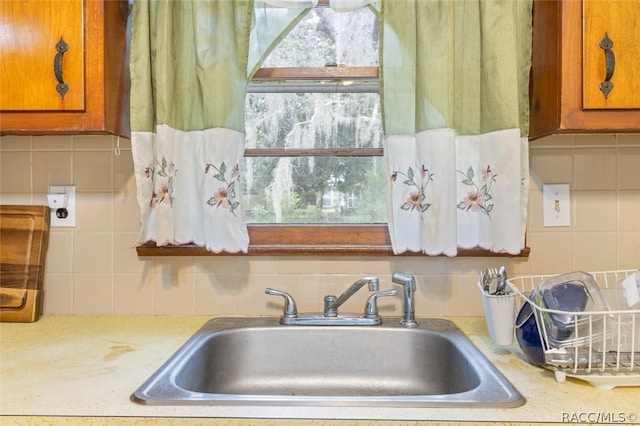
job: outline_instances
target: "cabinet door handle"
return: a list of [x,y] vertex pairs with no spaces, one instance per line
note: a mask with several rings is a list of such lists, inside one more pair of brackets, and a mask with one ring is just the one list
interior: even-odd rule
[[59,94],[63,101],[65,94],[69,91],[69,86],[64,82],[62,72],[62,62],[64,53],[68,51],[69,47],[62,36],[55,47],[56,47],[57,52],[54,59],[54,73],[57,81],[56,90]]
[[615,68],[615,56],[612,50],[613,45],[613,41],[609,37],[607,32],[599,43],[599,47],[604,50],[605,56],[606,75],[604,81],[601,82],[599,86],[600,89],[604,95],[605,99],[607,99],[609,94],[613,88],[613,84],[610,80],[614,74]]

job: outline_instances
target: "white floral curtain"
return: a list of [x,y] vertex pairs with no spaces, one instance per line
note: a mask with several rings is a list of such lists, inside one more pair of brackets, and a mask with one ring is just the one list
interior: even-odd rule
[[459,248],[482,248],[496,252],[519,253],[524,246],[528,184],[528,88],[531,46],[531,0],[448,0],[444,1],[386,1],[383,10],[383,89],[385,152],[388,163],[390,200],[389,205],[389,226],[395,254],[410,251],[454,256]]

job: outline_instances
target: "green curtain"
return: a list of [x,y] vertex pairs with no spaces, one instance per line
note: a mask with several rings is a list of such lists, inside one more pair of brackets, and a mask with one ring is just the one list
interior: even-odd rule
[[523,136],[528,135],[529,113],[528,87],[531,51],[531,0],[411,0],[403,1],[387,0],[383,6],[384,29],[382,58],[383,68],[384,119],[386,133],[391,135],[412,133],[439,128],[453,128],[459,135],[480,134],[507,128],[520,128]]
[[131,119],[133,131],[154,131],[156,125],[165,124],[180,130],[201,130],[211,128],[223,128],[244,131],[244,100],[247,84],[246,74],[253,0],[207,0],[174,1],[170,0],[135,0],[132,15],[132,40],[130,58],[131,86]]

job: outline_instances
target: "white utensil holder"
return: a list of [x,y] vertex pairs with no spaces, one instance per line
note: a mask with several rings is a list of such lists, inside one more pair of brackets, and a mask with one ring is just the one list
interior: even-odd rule
[[482,287],[482,283],[478,282],[478,286],[482,297],[483,305],[487,327],[494,344],[502,346],[507,346],[513,344],[515,325],[515,293],[504,295],[491,295],[486,293]]

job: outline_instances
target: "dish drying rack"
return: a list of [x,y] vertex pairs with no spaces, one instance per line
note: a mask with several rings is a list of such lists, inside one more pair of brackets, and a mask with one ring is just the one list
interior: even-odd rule
[[[519,297],[521,304],[529,303],[535,318],[544,354],[543,367],[554,371],[556,382],[564,382],[568,376],[579,379],[603,389],[611,389],[617,386],[640,386],[640,309],[628,309],[620,283],[626,278],[635,273],[640,274],[639,270],[606,271],[590,272],[602,293],[605,303],[605,308],[597,311],[593,310],[578,312],[572,312],[549,309],[540,305],[537,301],[529,297],[542,281],[555,275],[539,275],[521,276],[508,279],[507,283]],[[553,338],[547,329],[554,315],[559,315],[566,319],[571,337],[560,341]]]

